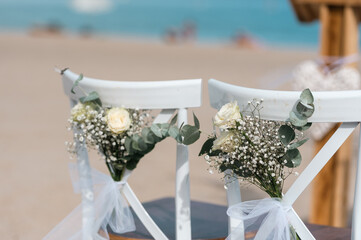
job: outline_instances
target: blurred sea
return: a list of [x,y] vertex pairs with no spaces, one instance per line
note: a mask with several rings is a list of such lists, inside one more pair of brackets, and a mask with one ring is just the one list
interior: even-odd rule
[[130,37],[138,37],[154,39],[160,39],[169,28],[180,28],[185,21],[191,21],[196,24],[197,34],[197,39],[202,42],[230,42],[237,32],[246,33],[259,41],[263,43],[279,46],[308,46],[312,47],[317,45],[319,36],[318,23],[308,24],[302,24],[298,22],[290,4],[288,0],[113,0],[113,6],[109,11],[89,14],[81,13],[72,8],[69,0],[0,0],[0,32],[26,31],[36,26],[45,26],[50,24],[60,26],[64,31],[75,33],[86,30],[96,34],[118,35]]

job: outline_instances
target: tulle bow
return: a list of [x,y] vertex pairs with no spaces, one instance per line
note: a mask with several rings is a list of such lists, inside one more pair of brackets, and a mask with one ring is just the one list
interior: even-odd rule
[[[227,211],[227,215],[233,218],[241,220],[240,224],[237,228],[232,230],[232,233],[228,236],[226,240],[235,240],[244,239],[244,233],[248,233],[250,235],[255,235],[253,240],[285,240],[294,239],[294,235],[290,233],[290,225],[287,216],[287,212],[291,210],[291,206],[287,206],[282,203],[280,199],[276,198],[265,198],[265,199],[242,202],[229,207]],[[244,227],[241,225],[244,224]]]
[[[83,240],[83,236],[87,235],[81,231],[91,231],[91,240],[104,240],[109,239],[107,228],[109,225],[113,232],[121,234],[122,233],[133,231],[135,230],[135,226],[132,214],[126,202],[119,189],[126,183],[125,181],[119,182],[115,182],[111,177],[92,168],[91,172],[94,189],[94,195],[90,194],[85,198],[94,198],[94,205],[95,215],[93,229],[82,229],[82,212],[90,210],[91,206],[85,203],[85,207],[81,204],[78,206],[49,233],[43,240],[50,240],[57,239],[62,240],[66,239],[77,240]],[[69,168],[74,190],[78,194],[81,190],[79,177],[77,168],[75,164],[69,164]],[[90,221],[92,219],[86,219]]]

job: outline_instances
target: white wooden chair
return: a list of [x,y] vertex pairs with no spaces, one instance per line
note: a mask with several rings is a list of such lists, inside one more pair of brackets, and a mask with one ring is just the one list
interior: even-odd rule
[[[155,123],[164,123],[168,121],[177,110],[178,114],[178,126],[183,123],[187,123],[187,108],[200,107],[201,103],[201,79],[151,82],[122,82],[101,80],[84,77],[79,84],[86,92],[97,91],[103,103],[110,106],[121,106],[127,108],[150,109],[163,109],[153,122]],[[176,239],[183,240],[191,239],[190,204],[188,149],[186,145],[177,144],[176,169],[176,192],[175,196],[176,228]],[[127,182],[121,191],[138,217],[152,236],[156,239],[162,240],[168,238],[152,219],[146,211]],[[79,75],[74,73],[69,70],[62,71],[62,80],[65,93],[70,99],[71,106],[74,106],[82,93],[77,90],[75,95],[70,92],[74,82],[78,79]],[[90,167],[86,147],[78,151],[77,164],[79,169],[80,181],[90,177]],[[94,211],[83,211],[83,228],[87,229],[91,229],[94,222]],[[82,201],[92,201],[84,196],[94,191],[91,184],[86,185],[82,184]],[[130,176],[131,172],[128,170],[124,175],[125,180]],[[88,221],[85,219],[93,219]]]
[[[348,137],[359,124],[361,121],[361,90],[355,90],[353,91],[313,92],[314,98],[315,112],[309,120],[311,122],[343,122],[342,124],[330,139],[314,158],[284,195],[283,201],[291,206]],[[218,109],[223,105],[231,101],[236,100],[241,109],[246,106],[248,101],[255,99],[263,99],[261,117],[267,120],[284,121],[289,118],[289,113],[300,96],[300,92],[292,91],[280,91],[253,89],[233,85],[212,79],[208,83],[208,87],[211,106]],[[355,194],[353,211],[352,230],[352,239],[355,240],[361,239],[361,164],[360,160],[361,154],[361,148],[359,144],[359,152],[356,183],[355,186]],[[302,240],[315,239],[297,214],[293,208],[288,213],[289,220]],[[227,193],[229,206],[235,204],[241,201],[238,181],[234,181],[228,187]],[[240,223],[234,219],[230,219],[229,231]]]

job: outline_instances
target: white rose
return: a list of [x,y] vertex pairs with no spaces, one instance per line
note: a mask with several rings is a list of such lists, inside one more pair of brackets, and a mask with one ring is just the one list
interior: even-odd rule
[[108,111],[106,118],[108,126],[112,132],[117,133],[115,134],[121,133],[129,129],[129,128],[131,124],[131,120],[129,114],[129,112],[123,108],[113,108]]
[[212,149],[213,151],[217,150],[221,150],[224,152],[232,152],[234,149],[233,139],[234,135],[232,132],[224,131],[222,131],[220,136],[213,142],[213,146]]
[[218,126],[219,128],[223,129],[227,127],[229,122],[231,122],[231,123],[238,119],[241,119],[241,116],[239,106],[238,106],[236,101],[230,103],[228,103],[223,106],[222,107],[217,113],[214,119],[214,125]]

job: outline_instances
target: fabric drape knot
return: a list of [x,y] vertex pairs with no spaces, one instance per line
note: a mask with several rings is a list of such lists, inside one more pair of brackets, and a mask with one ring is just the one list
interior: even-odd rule
[[285,240],[294,239],[293,233],[290,232],[290,225],[287,216],[287,212],[291,210],[292,207],[283,203],[281,199],[277,198],[267,198],[259,200],[247,201],[236,204],[228,208],[227,215],[241,221],[237,228],[232,230],[231,234],[227,238],[227,240],[234,240],[243,239],[245,233],[253,233],[256,235],[251,239],[258,240]]
[[[49,233],[43,240],[58,239],[84,240],[83,236],[90,234],[81,234],[85,231],[91,231],[91,240],[104,240],[109,239],[107,228],[108,226],[115,233],[119,234],[136,230],[133,217],[128,205],[120,191],[120,190],[126,183],[125,181],[115,182],[110,176],[98,171],[94,169],[91,169],[91,179],[87,179],[86,181],[91,181],[94,189],[94,193],[88,192],[83,195],[88,201],[84,201],[78,206]],[[69,168],[73,186],[74,192],[79,193],[82,191],[80,181],[76,164],[70,163]],[[85,211],[90,211],[93,207],[95,215],[93,219],[85,219],[85,221],[94,221],[92,229],[84,229],[82,226],[82,213]]]

